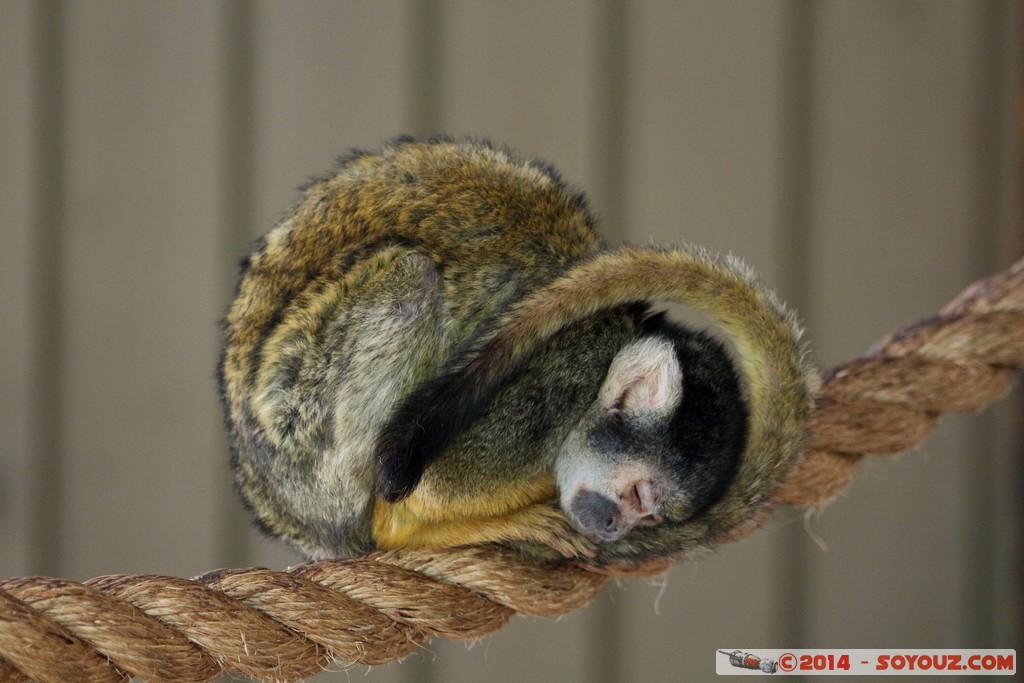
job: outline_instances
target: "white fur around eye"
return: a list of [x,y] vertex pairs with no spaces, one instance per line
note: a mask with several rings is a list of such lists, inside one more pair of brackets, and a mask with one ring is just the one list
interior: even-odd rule
[[618,352],[611,364],[600,393],[601,406],[606,410],[623,410],[631,412],[651,412],[662,414],[671,412],[678,406],[682,398],[682,372],[672,343],[661,337],[647,337],[631,343]]

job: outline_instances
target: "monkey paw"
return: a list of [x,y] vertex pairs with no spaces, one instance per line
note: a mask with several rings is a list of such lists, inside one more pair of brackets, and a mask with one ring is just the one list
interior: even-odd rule
[[536,505],[523,512],[529,515],[528,526],[521,530],[514,540],[520,540],[540,543],[554,550],[567,559],[581,557],[593,558],[597,555],[598,549],[596,544],[589,540],[573,527],[560,509],[551,505]]

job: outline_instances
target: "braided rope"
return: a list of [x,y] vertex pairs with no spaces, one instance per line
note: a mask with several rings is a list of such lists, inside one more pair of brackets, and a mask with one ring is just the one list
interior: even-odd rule
[[1006,271],[971,285],[937,315],[899,330],[880,342],[866,355],[826,372],[812,421],[808,450],[801,465],[774,495],[774,503],[789,505],[816,505],[828,502],[848,486],[863,455],[895,454],[922,444],[943,413],[977,410],[989,405],[1009,389],[1024,361],[1024,258]]
[[[316,674],[333,661],[369,665],[400,659],[429,637],[475,639],[499,629],[514,613],[542,616],[560,615],[588,604],[609,576],[569,565],[539,566],[496,548],[472,547],[434,551],[389,551],[358,559],[306,563],[282,572],[259,568],[217,570],[191,580],[153,575],[104,576],[82,583],[41,577],[0,580],[0,682],[125,682],[134,676],[150,681],[208,681],[230,669],[271,682],[297,680]],[[813,421],[808,453],[799,467],[774,495],[774,504],[820,505],[837,495],[850,481],[863,455],[900,452],[921,443],[944,412],[980,409],[1005,392],[1024,363],[1024,259],[1009,270],[970,287],[938,315],[894,333],[865,356],[826,372]],[[664,571],[668,565],[659,561],[647,566],[609,569],[608,574],[648,575]],[[767,519],[768,511],[727,541],[744,536]]]

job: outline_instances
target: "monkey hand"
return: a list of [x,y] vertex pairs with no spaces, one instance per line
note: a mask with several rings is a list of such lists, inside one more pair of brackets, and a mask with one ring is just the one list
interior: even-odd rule
[[581,557],[592,558],[597,556],[598,546],[573,527],[566,516],[558,507],[548,504],[537,504],[523,510],[516,529],[508,536],[507,540],[539,543],[552,549],[566,559]]
[[537,544],[549,548],[564,558],[591,558],[597,555],[597,546],[572,526],[565,514],[554,503],[535,503],[498,515],[487,515],[478,510],[468,513],[464,510],[458,511],[451,501],[439,508],[432,505],[437,501],[430,499],[426,506],[422,494],[414,495],[394,504],[379,499],[374,507],[373,534],[378,548],[385,549],[406,547],[413,548],[449,547],[487,543]]

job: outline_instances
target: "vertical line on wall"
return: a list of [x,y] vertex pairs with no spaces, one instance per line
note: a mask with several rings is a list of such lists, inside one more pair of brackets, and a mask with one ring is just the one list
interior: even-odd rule
[[[594,5],[593,52],[593,97],[591,116],[593,153],[591,157],[596,168],[592,190],[600,202],[601,231],[611,243],[620,242],[625,233],[627,172],[626,168],[628,49],[628,5],[620,0],[602,0]],[[588,650],[582,658],[584,664],[580,680],[614,682],[634,677],[624,675],[621,654],[625,645],[622,630],[624,626],[623,607],[612,587],[608,585],[588,607],[586,620]]]
[[[254,4],[249,0],[230,0],[223,4],[224,16],[223,38],[222,105],[222,180],[224,191],[221,207],[223,212],[222,225],[225,247],[233,265],[244,256],[253,238],[254,218],[254,185],[253,181],[255,160],[254,140],[255,136],[255,36]],[[235,284],[235,272],[230,271],[224,284],[233,288]]]
[[[980,277],[1007,265],[999,252],[1008,203],[1004,194],[1004,172],[1003,151],[1012,134],[1006,119],[1012,119],[1012,97],[1006,84],[1007,26],[1012,24],[1012,11],[1007,3],[984,3],[975,5],[974,57],[972,67],[974,91],[968,104],[973,120],[971,209],[968,219],[973,223],[967,248],[973,277]],[[961,624],[960,639],[980,647],[997,647],[996,627],[1000,610],[996,596],[1000,571],[996,564],[998,525],[994,488],[997,475],[998,425],[994,411],[984,411],[967,426],[970,440],[979,456],[967,470],[964,486],[968,503],[963,506],[963,544],[959,611],[967,618]]]
[[[223,278],[218,284],[224,294],[221,303],[221,312],[225,311],[236,286],[237,264],[247,252],[254,226],[254,207],[255,121],[254,7],[251,0],[229,0],[223,4],[221,94],[221,173],[222,195],[219,203]],[[219,515],[219,551],[230,565],[243,565],[249,561],[249,519],[236,495],[225,495]],[[227,445],[225,440],[221,459],[225,483],[229,482],[231,475],[228,469]]]
[[781,61],[781,115],[779,181],[781,191],[779,225],[782,281],[787,297],[798,310],[809,311],[812,302],[809,293],[811,285],[811,269],[809,265],[812,254],[811,200],[813,155],[814,35],[814,4],[793,0],[787,4],[783,17],[783,57]]
[[[782,50],[780,77],[779,185],[780,287],[785,297],[805,318],[811,311],[811,267],[812,250],[811,207],[813,147],[814,41],[814,4],[791,0],[783,11]],[[780,526],[775,546],[772,607],[768,635],[781,646],[800,647],[808,645],[807,622],[808,597],[807,586],[809,573],[806,535],[800,523],[787,523]],[[795,521],[799,511],[779,511],[790,521]]]
[[973,97],[968,109],[974,114],[973,180],[973,211],[974,229],[970,231],[969,256],[977,278],[983,277],[1006,265],[1000,249],[1002,234],[1009,203],[1004,195],[1004,151],[1015,133],[1012,129],[1014,99],[1007,82],[1012,74],[1007,67],[1009,37],[1006,32],[1013,24],[1012,6],[1004,2],[975,4],[977,13],[974,43],[976,47],[973,70],[976,75]]
[[[1016,401],[1007,412],[1014,414],[1014,447],[1007,449],[1007,456],[1013,464],[1006,469],[1010,476],[1009,515],[1009,538],[1016,538],[1004,550],[1010,561],[1004,563],[1007,573],[1009,599],[1005,601],[1000,637],[1008,635],[1007,642],[1024,642],[1024,545],[1021,541],[1021,529],[1024,523],[1024,445],[1020,438],[1024,433],[1024,393],[1018,388]],[[1015,96],[1010,96],[1010,105],[1014,114],[1011,126],[1013,130],[1012,138],[1016,144],[1011,146],[1010,201],[1013,228],[1009,241],[1013,254],[1019,257],[1024,243],[1024,193],[1021,182],[1024,177],[1024,92],[1024,1],[1013,0],[1009,13],[1013,18],[1012,27],[1006,28],[1009,32],[1007,66],[1014,74],[1013,85],[1016,91]]]
[[405,119],[411,133],[417,136],[435,135],[445,132],[443,128],[442,55],[443,12],[440,0],[411,0],[407,6],[407,28],[405,34],[407,38],[408,50],[406,65],[408,80],[405,89],[407,96]]
[[626,173],[628,96],[628,5],[620,0],[602,0],[595,7],[594,87],[592,109],[593,143],[593,162],[597,168],[593,190],[602,202],[601,213],[602,233],[611,240],[618,241],[624,237],[627,211]]
[[62,458],[64,427],[64,384],[62,374],[65,368],[64,321],[65,282],[63,248],[66,211],[65,142],[65,6],[61,0],[42,0],[35,5],[33,46],[34,92],[33,160],[35,165],[32,202],[33,228],[32,277],[33,352],[31,416],[32,421],[33,494],[29,497],[34,503],[31,566],[40,573],[58,575],[62,572],[63,551],[61,529],[63,506]]

